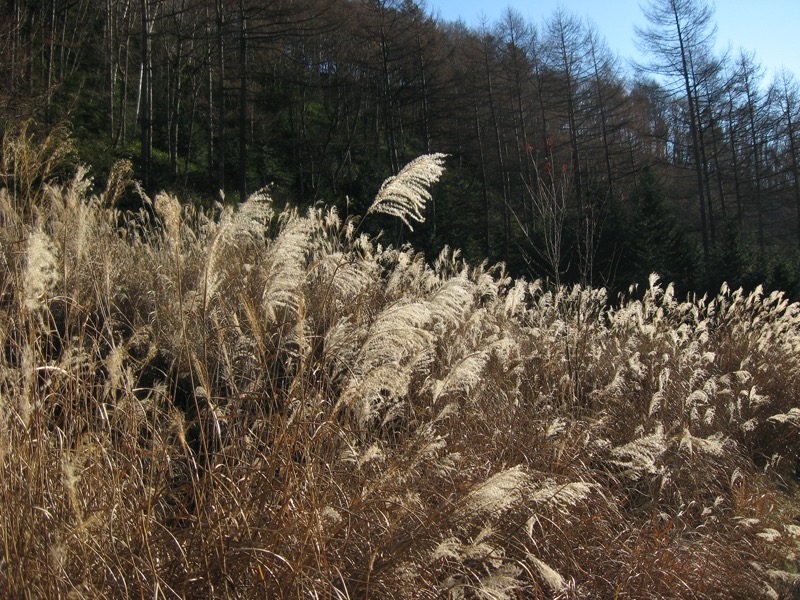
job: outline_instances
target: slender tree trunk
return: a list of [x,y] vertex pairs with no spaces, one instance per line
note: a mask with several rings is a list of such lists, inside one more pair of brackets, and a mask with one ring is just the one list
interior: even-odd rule
[[[426,75],[426,63],[421,40],[421,36],[418,32],[417,39],[417,49],[419,57],[419,61],[421,84],[421,98],[423,126],[424,147],[426,155],[431,152],[431,136],[429,116],[429,93]],[[431,220],[432,230],[432,234],[435,240],[437,233],[437,216],[435,199],[432,199],[430,204],[432,216]]]
[[733,112],[733,100],[729,98],[728,110],[729,142],[732,160],[732,172],[734,180],[734,188],[736,211],[736,220],[740,230],[743,225],[743,214],[742,199],[740,179],[740,172],[736,139],[736,130]]
[[55,51],[56,5],[55,0],[51,0],[50,7],[50,25],[48,45],[48,52],[46,82],[45,107],[45,121],[48,126],[51,125],[51,105],[53,89],[53,66],[55,58]]
[[484,62],[486,81],[487,98],[489,105],[495,139],[499,173],[501,180],[503,203],[503,225],[504,235],[503,246],[504,250],[503,255],[505,261],[508,262],[510,255],[510,219],[509,194],[506,168],[503,151],[503,147],[499,121],[494,98],[493,83],[491,73],[491,67],[489,59],[488,40],[484,40]]
[[491,250],[491,233],[490,221],[491,215],[490,198],[488,190],[487,171],[482,132],[479,111],[479,103],[477,97],[474,106],[474,114],[476,137],[478,145],[479,156],[481,171],[481,175],[484,210],[484,256],[489,259]]
[[697,119],[696,102],[693,91],[693,86],[690,80],[690,58],[684,44],[684,38],[680,21],[677,12],[674,13],[681,60],[681,73],[688,104],[690,119],[690,133],[692,141],[700,209],[702,240],[705,263],[708,267],[710,260],[710,248],[705,196],[701,153]]
[[150,37],[149,32],[149,11],[148,0],[141,0],[141,43],[142,47],[140,97],[141,105],[141,147],[140,154],[141,158],[142,180],[145,189],[149,189],[152,151],[151,77]]
[[798,245],[800,245],[800,169],[798,163],[798,152],[797,143],[794,136],[793,129],[793,123],[790,115],[787,113],[790,147],[794,185],[794,192],[797,215],[797,225]]
[[225,79],[224,32],[224,8],[222,0],[217,0],[216,9],[218,68],[218,93],[217,108],[218,112],[217,135],[217,161],[216,182],[220,195],[224,196],[225,184],[226,145],[225,106]]
[[577,134],[576,113],[572,73],[570,72],[568,58],[566,52],[566,41],[562,36],[562,58],[564,62],[566,81],[567,116],[568,118],[570,142],[572,149],[572,156],[573,180],[578,208],[578,214],[579,222],[582,223],[584,218],[584,206],[582,173],[580,160],[579,145]]
[[108,93],[107,105],[108,111],[107,119],[108,127],[108,138],[113,144],[115,136],[115,101],[117,72],[115,39],[114,3],[110,0],[106,0],[105,8],[106,12],[105,26],[106,30],[105,41],[105,54],[107,61]]
[[208,4],[206,4],[205,11],[205,28],[206,50],[205,56],[206,78],[207,106],[206,134],[207,144],[206,154],[207,156],[207,171],[210,179],[215,179],[215,154],[214,105],[213,55],[212,48],[214,39],[212,35],[211,26],[212,21]]
[[602,89],[602,82],[597,55],[597,51],[593,37],[590,42],[590,49],[594,73],[595,85],[601,122],[601,134],[603,142],[604,155],[608,190],[608,199],[611,204],[614,200],[614,178],[611,163],[608,124],[605,102]]
[[188,129],[186,135],[186,151],[184,157],[183,175],[184,187],[188,186],[188,175],[191,158],[195,124],[197,113],[197,108],[199,92],[197,83],[193,74],[192,79],[192,90],[193,88],[191,108],[189,115]]
[[239,95],[239,172],[238,185],[240,202],[245,201],[247,197],[247,177],[248,165],[247,142],[248,108],[248,78],[247,55],[247,24],[245,10],[243,5],[240,1],[240,20],[239,53],[240,84]]
[[[702,126],[701,116],[698,112],[697,118],[699,131],[698,132],[698,137],[700,145],[701,164],[702,168],[704,189],[706,199],[709,234],[709,240],[712,247],[716,244],[715,224],[711,190],[710,177],[705,140],[705,132]],[[695,91],[695,98],[697,99],[697,94]],[[697,103],[699,106],[699,99]]]
[[181,110],[182,88],[182,64],[183,60],[182,51],[182,40],[179,39],[175,59],[173,65],[172,77],[173,77],[170,121],[169,136],[170,172],[173,178],[177,178],[178,174],[178,150]]
[[719,197],[720,199],[720,209],[724,222],[727,218],[727,210],[725,194],[719,160],[719,151],[720,153],[719,142],[717,136],[717,129],[716,124],[712,118],[710,126],[712,149],[713,154],[714,166],[716,173],[716,179]]
[[[520,174],[524,176],[525,181],[528,185],[532,185],[533,175],[533,171],[531,162],[528,157],[528,146],[530,140],[524,108],[522,79],[520,75],[521,69],[516,60],[516,48],[515,50],[514,72],[515,76],[515,93],[517,101],[517,117],[519,121],[520,127],[521,138],[518,142],[517,155],[519,158],[519,164]],[[527,227],[531,226],[533,217],[532,210],[528,210],[528,203],[523,200],[523,216],[524,222]],[[527,197],[523,193],[523,198]]]
[[788,138],[792,169],[793,181],[793,188],[796,208],[798,245],[800,245],[800,168],[798,156],[798,145],[794,133],[795,124],[792,118],[792,105],[785,79],[784,82],[785,115],[787,122],[787,134]]
[[400,170],[396,134],[393,121],[393,111],[391,93],[391,86],[389,66],[389,49],[384,20],[385,16],[382,11],[386,10],[381,6],[380,42],[382,74],[381,72],[382,100],[384,116],[384,126],[389,155],[390,163],[392,172],[396,174]]
[[747,99],[747,113],[750,131],[750,138],[752,149],[752,157],[755,180],[755,199],[757,218],[757,228],[759,248],[763,251],[765,243],[764,238],[763,210],[762,203],[762,178],[758,138],[756,129],[754,100],[749,79],[745,74],[745,91]]

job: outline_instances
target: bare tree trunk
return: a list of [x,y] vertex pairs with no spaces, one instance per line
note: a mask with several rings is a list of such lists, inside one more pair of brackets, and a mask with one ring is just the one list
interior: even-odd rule
[[218,62],[218,95],[217,106],[218,112],[217,135],[217,159],[216,184],[220,195],[224,196],[225,184],[226,145],[225,106],[225,85],[224,28],[224,11],[223,0],[217,0],[216,7],[217,40]]
[[649,71],[667,76],[681,82],[688,108],[690,133],[699,204],[704,259],[707,268],[710,262],[709,216],[707,212],[707,197],[704,176],[702,149],[700,135],[699,113],[695,91],[697,84],[694,61],[704,61],[712,52],[715,29],[713,25],[713,8],[704,0],[651,0],[642,9],[651,26],[644,29],[636,27],[636,33],[644,49],[651,55],[652,61],[647,67]]
[[247,178],[248,164],[247,141],[248,107],[248,78],[247,55],[247,24],[246,15],[243,3],[240,0],[239,67],[240,71],[239,108],[239,176],[238,185],[240,203],[247,199]]
[[[792,94],[789,88],[789,76],[785,71],[781,75],[781,90],[779,90],[780,98],[783,104],[782,108],[786,121],[786,134],[788,139],[792,173],[793,179],[793,188],[797,218],[797,226],[798,245],[800,245],[800,160],[798,156],[798,143],[795,137],[795,129],[796,123],[793,117],[793,110],[796,106],[797,98],[796,94]],[[794,91],[798,89],[795,86]]]
[[174,59],[172,61],[171,75],[169,88],[170,92],[169,133],[168,145],[169,149],[170,173],[175,181],[178,176],[178,153],[182,100],[184,49],[183,18],[185,6],[177,6],[177,11],[174,16],[176,20],[175,27],[176,46]]
[[149,30],[150,26],[148,0],[141,0],[141,43],[142,47],[140,95],[141,107],[141,147],[140,151],[143,187],[147,190],[150,184],[152,149],[152,144],[151,71],[150,40]]
[[791,156],[794,194],[797,213],[797,225],[798,245],[800,245],[800,167],[798,163],[798,149],[794,134],[794,124],[791,115],[791,109],[787,106],[786,117],[787,115],[788,136],[790,144],[790,152]]
[[491,250],[491,234],[490,219],[491,215],[490,198],[488,191],[487,172],[480,118],[478,110],[479,106],[477,97],[474,105],[475,113],[475,125],[476,137],[478,145],[481,173],[483,199],[484,203],[484,256],[489,258]]
[[734,180],[734,190],[736,209],[736,220],[740,229],[743,225],[743,216],[742,197],[740,179],[740,174],[735,122],[733,114],[734,110],[734,106],[733,99],[729,97],[728,110],[728,123],[729,143],[731,152],[732,162],[732,172]]
[[603,81],[601,77],[596,36],[593,31],[588,39],[594,77],[595,88],[600,116],[602,138],[608,190],[608,199],[610,203],[614,203],[614,177],[611,162],[611,154],[609,134],[608,119],[602,85]]
[[391,169],[393,173],[397,173],[400,169],[397,142],[393,119],[393,102],[391,96],[391,86],[389,66],[389,52],[388,41],[385,29],[384,18],[384,13],[385,9],[382,5],[380,19],[380,38],[381,60],[382,74],[381,72],[382,95],[382,100],[384,115],[384,125],[386,140],[388,147]]
[[486,82],[486,89],[493,129],[495,136],[498,166],[499,173],[501,180],[503,203],[503,229],[504,233],[503,248],[503,259],[508,262],[510,255],[510,214],[508,181],[504,157],[502,139],[498,117],[498,113],[495,105],[493,83],[489,58],[489,45],[490,41],[487,36],[484,40],[484,62]]
[[755,186],[755,201],[757,217],[757,223],[758,243],[761,250],[763,250],[765,245],[764,236],[763,210],[762,201],[762,177],[760,159],[759,145],[755,122],[755,109],[748,90],[748,102],[747,106],[748,118],[750,125],[750,134],[752,150],[752,158],[755,178],[754,182]]
[[51,0],[50,7],[50,27],[48,45],[48,52],[45,101],[45,122],[48,126],[51,125],[51,105],[53,89],[53,70],[55,46],[56,8],[55,0]]
[[702,239],[705,262],[708,266],[710,259],[710,244],[708,228],[708,218],[706,212],[705,190],[703,178],[702,162],[699,134],[699,127],[697,121],[696,99],[693,92],[693,87],[690,77],[690,57],[685,46],[682,28],[677,11],[674,15],[680,51],[681,70],[690,116],[690,132],[692,141],[700,209]]
[[[421,91],[422,95],[421,99],[423,126],[423,131],[425,154],[431,153],[431,137],[429,111],[429,93],[426,75],[426,65],[420,33],[417,33],[417,49],[419,57],[419,63],[421,83]],[[437,233],[437,215],[435,198],[432,198],[430,205],[432,214],[431,222],[432,228],[432,234],[435,240]]]
[[[118,131],[115,139],[115,143],[121,143],[123,146],[127,141],[127,126],[128,120],[127,111],[129,78],[129,58],[130,36],[130,31],[126,29],[126,39],[124,49],[125,54],[124,67],[122,71],[122,78],[120,94],[118,127]],[[123,50],[120,47],[120,52]]]
[[699,111],[699,95],[695,89],[695,99],[698,110],[697,118],[698,126],[698,138],[700,146],[701,165],[703,177],[703,182],[707,208],[709,239],[712,248],[716,243],[715,224],[710,181],[710,177],[708,163],[705,140],[705,132],[702,123],[701,115]]

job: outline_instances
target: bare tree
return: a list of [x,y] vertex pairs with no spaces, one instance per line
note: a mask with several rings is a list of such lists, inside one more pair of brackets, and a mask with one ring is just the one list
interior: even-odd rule
[[800,244],[800,155],[800,130],[800,86],[794,76],[785,70],[781,70],[773,85],[771,92],[778,104],[780,109],[779,132],[787,149],[789,174],[791,179],[796,211],[798,244]]
[[763,118],[765,113],[764,106],[764,98],[759,90],[763,77],[763,68],[756,62],[753,54],[741,50],[737,64],[738,83],[744,104],[742,110],[747,130],[749,144],[748,161],[753,188],[757,225],[757,231],[759,247],[763,250],[764,246],[764,224],[763,189],[762,156],[763,152],[762,135]]
[[649,25],[643,28],[636,27],[637,44],[640,50],[649,55],[650,61],[638,67],[645,71],[662,76],[675,85],[675,90],[680,89],[688,107],[689,125],[700,212],[704,256],[708,264],[710,254],[709,217],[707,213],[707,197],[704,176],[697,99],[698,77],[697,68],[706,57],[712,56],[713,44],[717,26],[713,23],[713,7],[705,0],[650,0],[642,9]]
[[572,177],[578,209],[579,220],[583,220],[585,207],[583,168],[581,160],[581,147],[582,141],[579,136],[579,122],[583,117],[579,114],[589,73],[589,49],[586,36],[586,27],[580,19],[562,9],[558,9],[547,23],[547,40],[545,46],[548,50],[548,63],[559,76],[560,86],[558,95],[560,102],[556,109],[568,126],[570,153],[571,151]]

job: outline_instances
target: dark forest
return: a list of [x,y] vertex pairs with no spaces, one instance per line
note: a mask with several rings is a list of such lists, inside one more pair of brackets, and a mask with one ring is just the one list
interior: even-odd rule
[[[7,135],[41,137],[55,132],[71,142],[71,164],[89,164],[97,181],[104,180],[115,161],[130,160],[145,193],[172,190],[205,206],[216,200],[235,202],[264,187],[283,204],[304,207],[319,202],[338,205],[341,214],[361,214],[380,182],[422,153],[448,153],[447,173],[436,189],[424,224],[411,234],[383,222],[386,243],[409,242],[432,258],[445,246],[460,248],[470,261],[504,262],[514,275],[605,287],[616,293],[656,272],[683,291],[716,291],[724,280],[734,287],[777,289],[799,295],[798,248],[800,244],[800,85],[792,73],[783,72],[768,82],[755,54],[714,55],[714,13],[701,1],[653,2],[644,8],[648,26],[635,34],[648,63],[634,66],[609,51],[601,30],[563,9],[541,23],[528,22],[510,8],[500,20],[475,29],[434,19],[425,5],[409,1],[293,0],[199,2],[192,0],[44,0],[4,2],[0,10],[0,126]],[[121,205],[135,205],[138,197],[130,193]],[[5,153],[6,174],[14,158]]]

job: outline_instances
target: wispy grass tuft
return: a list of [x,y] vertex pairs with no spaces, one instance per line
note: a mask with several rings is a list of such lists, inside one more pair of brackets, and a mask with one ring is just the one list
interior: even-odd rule
[[[722,289],[715,297],[679,299],[654,277],[645,293],[610,308],[603,290],[510,280],[500,268],[470,267],[448,250],[431,263],[411,248],[382,247],[327,209],[277,214],[266,192],[256,195],[236,210],[201,213],[162,193],[148,210],[122,214],[113,206],[127,173],[123,164],[104,193],[92,197],[86,171],[30,191],[0,189],[0,589],[10,597],[528,598],[789,597],[796,593],[800,540],[797,472],[800,444],[800,307],[781,296]],[[421,218],[428,185],[441,175],[441,155],[421,158],[384,185],[371,209],[411,221]]]
[[424,222],[423,212],[427,202],[431,200],[429,188],[432,184],[438,181],[444,170],[443,164],[447,154],[436,153],[421,156],[408,164],[395,176],[388,178],[382,185],[367,214],[376,213],[383,213],[399,218],[413,231],[409,220]]

